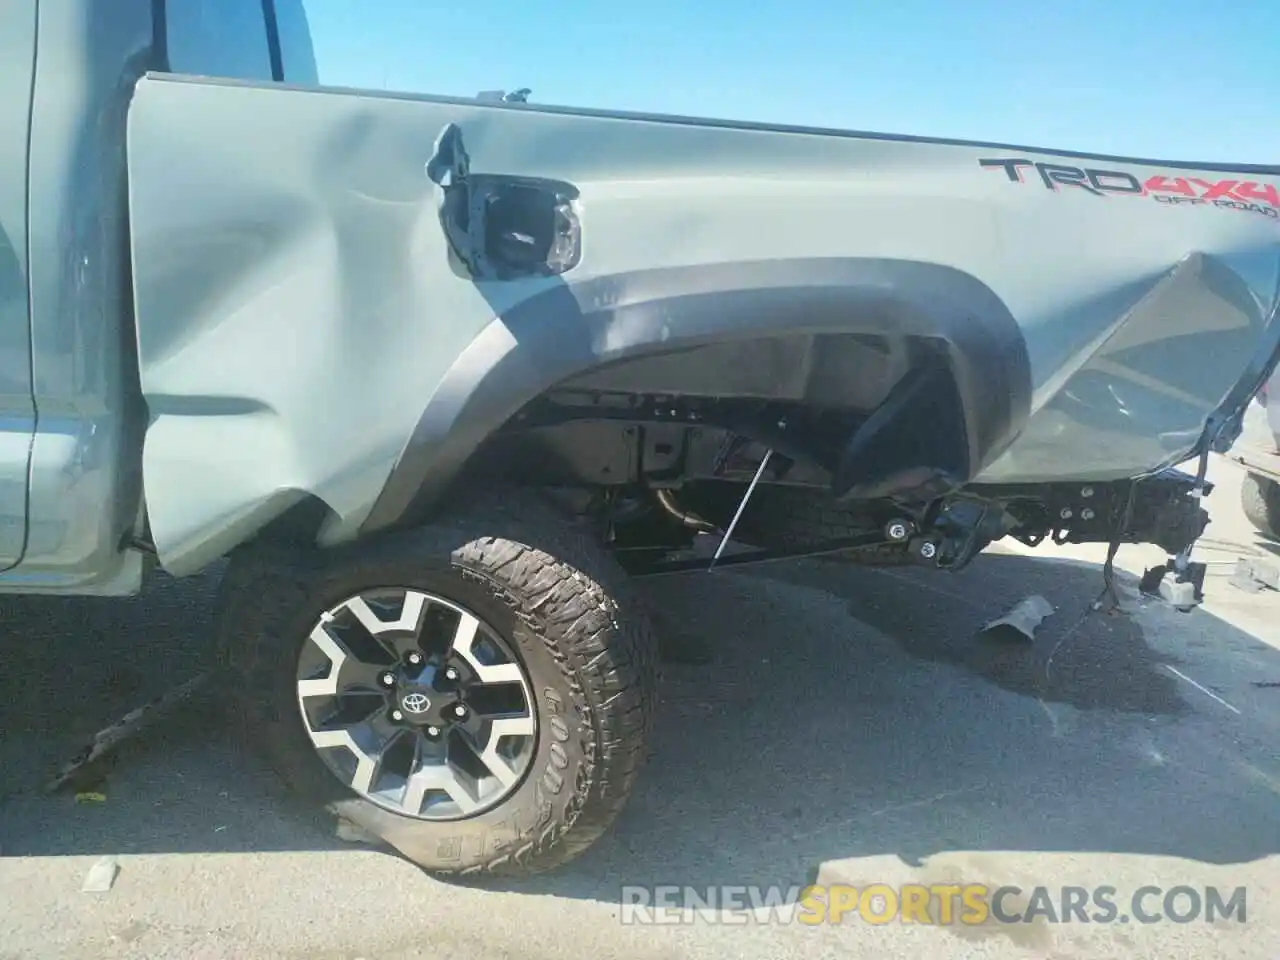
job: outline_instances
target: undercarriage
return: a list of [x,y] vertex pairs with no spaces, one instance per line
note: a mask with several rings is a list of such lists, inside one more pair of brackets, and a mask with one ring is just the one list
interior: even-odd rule
[[[1156,593],[1166,573],[1174,573],[1179,607],[1198,601],[1204,568],[1189,561],[1190,550],[1209,521],[1199,499],[1212,488],[1202,477],[1171,468],[1125,480],[1004,484],[966,483],[964,423],[945,411],[945,379],[931,384],[927,373],[897,391],[870,417],[800,405],[563,391],[549,394],[527,407],[489,441],[468,472],[468,480],[520,478],[522,483],[552,490],[564,506],[593,522],[629,574],[643,576],[798,557],[831,555],[873,565],[913,563],[952,571],[962,569],[990,544],[1008,536],[1026,545],[1099,543],[1155,543],[1171,556],[1168,565],[1150,572],[1144,587]],[[712,559],[694,548],[698,537],[717,545]]]

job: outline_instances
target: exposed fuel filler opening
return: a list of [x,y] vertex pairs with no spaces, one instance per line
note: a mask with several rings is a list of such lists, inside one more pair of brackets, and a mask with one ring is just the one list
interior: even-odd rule
[[426,165],[426,176],[442,190],[438,215],[458,270],[472,280],[504,280],[565,274],[580,263],[582,247],[581,223],[576,207],[580,191],[570,183],[542,178],[473,173],[460,126],[450,123],[439,134],[431,160]]

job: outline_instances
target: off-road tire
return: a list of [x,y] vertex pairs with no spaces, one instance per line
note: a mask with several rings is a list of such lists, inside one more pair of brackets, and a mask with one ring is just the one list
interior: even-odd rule
[[[329,550],[274,550],[250,547],[233,559],[223,582],[218,632],[241,701],[233,711],[248,741],[260,747],[289,788],[385,843],[430,872],[441,875],[528,875],[557,867],[585,851],[605,832],[624,806],[642,762],[655,698],[657,651],[647,618],[629,609],[625,574],[595,540],[536,498],[505,496],[475,506],[450,521]],[[297,660],[302,639],[322,612],[345,597],[380,584],[423,589],[466,605],[504,635],[526,670],[539,722],[531,768],[513,794],[493,809],[464,820],[429,821],[398,814],[363,798],[328,771],[308,738],[297,703]]]
[[1255,473],[1248,473],[1243,481],[1242,490],[1242,506],[1246,517],[1260,532],[1269,537],[1280,539],[1280,483]]

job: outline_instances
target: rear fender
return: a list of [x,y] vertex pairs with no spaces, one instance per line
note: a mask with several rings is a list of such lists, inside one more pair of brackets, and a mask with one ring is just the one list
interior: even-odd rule
[[[410,516],[419,517],[445,492],[480,444],[531,400],[552,388],[588,374],[593,385],[608,384],[610,367],[621,372],[640,359],[710,345],[832,335],[823,345],[839,354],[841,339],[916,340],[932,344],[945,362],[957,406],[962,483],[997,456],[1017,434],[1030,410],[1031,384],[1029,362],[1020,329],[1000,299],[972,276],[938,265],[891,260],[821,259],[722,264],[641,272],[558,285],[506,311],[480,334],[451,366],[435,390],[363,527],[366,532],[392,526]],[[804,400],[809,383],[775,379],[773,398]],[[847,372],[850,396],[857,393],[853,381],[869,372],[851,365]],[[953,474],[956,464],[885,464],[886,469],[945,466]],[[722,381],[718,370],[704,370],[706,383]],[[707,394],[689,381],[686,392]]]
[[[887,234],[873,220],[851,234],[840,215],[816,224],[808,212],[829,206],[829,190],[758,204],[788,181],[754,175],[723,198],[707,187],[756,135],[729,129],[703,132],[684,123],[629,122],[623,141],[611,121],[487,105],[148,76],[137,84],[128,119],[129,205],[140,382],[149,412],[142,467],[148,529],[164,569],[190,574],[316,500],[329,511],[319,540],[331,544],[402,523],[437,502],[481,443],[530,400],[573,377],[619,372],[629,363],[709,345],[813,337],[856,338],[929,343],[944,357],[962,410],[963,475],[971,474],[1003,448],[1025,420],[1032,388],[1024,333],[999,295],[969,270],[937,262],[928,244],[911,243],[914,259],[878,252],[881,237],[938,237],[939,205],[927,203],[928,228],[899,223]],[[441,152],[440,131],[459,118],[466,122],[476,184],[486,168],[545,182],[549,172],[595,192],[582,201],[582,262],[564,275],[491,278],[459,232],[442,229],[441,187],[425,169]],[[778,133],[756,165],[794,169],[796,150],[842,183],[845,169],[798,135]],[[638,156],[631,142],[646,145],[637,183],[674,181],[652,208],[662,215],[637,234],[636,217],[646,207],[614,183]],[[803,363],[764,391],[806,395],[807,367]],[[692,394],[721,378],[709,369],[680,386]],[[697,150],[706,135],[725,142],[713,162]],[[850,362],[848,402],[868,367]],[[848,137],[839,148],[857,158],[869,148]],[[986,217],[962,231],[990,233]],[[473,259],[471,276],[449,252]]]

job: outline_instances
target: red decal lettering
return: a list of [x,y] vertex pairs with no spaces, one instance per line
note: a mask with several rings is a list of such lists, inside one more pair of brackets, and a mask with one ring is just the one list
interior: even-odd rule
[[1154,176],[1146,181],[1145,187],[1148,192],[1159,193],[1175,193],[1190,197],[1195,197],[1196,193],[1185,178],[1176,178],[1171,180],[1164,176]]
[[1280,208],[1280,192],[1274,184],[1262,184],[1254,182],[1244,182],[1236,190],[1236,194],[1244,200],[1266,203],[1274,207]]
[[1202,195],[1202,199],[1208,200],[1225,199],[1241,199],[1231,191],[1240,183],[1233,180],[1224,180],[1212,184],[1206,181],[1193,178],[1191,182],[1205,188],[1206,192]]

